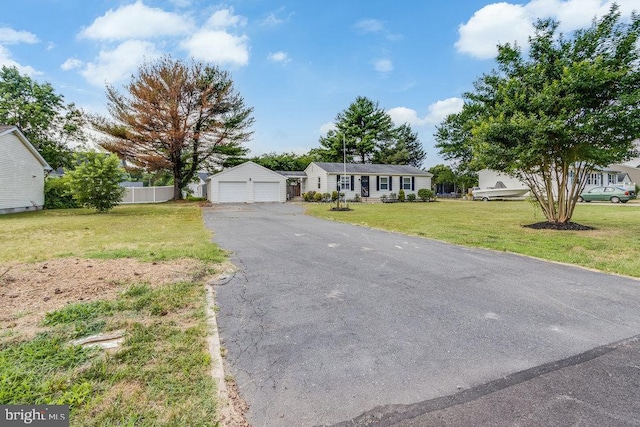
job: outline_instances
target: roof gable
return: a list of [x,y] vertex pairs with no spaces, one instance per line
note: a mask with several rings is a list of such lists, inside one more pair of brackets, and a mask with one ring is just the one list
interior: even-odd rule
[[280,179],[284,179],[286,178],[282,175],[252,161],[248,161],[241,164],[224,170],[208,177],[207,180],[209,180],[215,177],[219,177],[223,175],[240,169],[249,168],[260,169],[274,175]]
[[0,140],[6,135],[13,133],[24,145],[31,153],[41,164],[45,170],[52,170],[51,166],[50,166],[37,150],[20,130],[17,126],[12,126],[0,125]]
[[[429,177],[434,176],[430,173],[419,169],[413,166],[407,165],[366,164],[346,163],[346,171],[348,174],[381,175],[403,175],[424,176]],[[344,174],[345,164],[343,163],[317,162],[312,162],[310,166],[314,164],[330,174]]]

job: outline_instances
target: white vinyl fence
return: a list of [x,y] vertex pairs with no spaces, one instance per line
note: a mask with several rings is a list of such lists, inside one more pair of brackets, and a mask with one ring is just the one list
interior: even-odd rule
[[164,186],[160,187],[127,187],[121,203],[124,204],[147,203],[151,203],[164,202],[172,199],[174,190],[173,186]]

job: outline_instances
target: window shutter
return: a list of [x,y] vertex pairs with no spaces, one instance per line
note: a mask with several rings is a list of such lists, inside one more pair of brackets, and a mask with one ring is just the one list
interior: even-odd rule
[[411,180],[411,190],[414,191],[415,191],[415,176],[413,176]]
[[336,190],[339,192],[341,190],[340,185],[340,175],[337,175],[336,178],[337,178],[336,185]]
[[351,175],[350,189],[351,191],[355,191],[355,188],[354,183],[355,179],[354,175]]
[[389,191],[390,191],[394,190],[392,188],[392,176],[387,177],[389,178],[389,182],[388,187]]
[[380,177],[378,176],[376,176],[376,191],[380,191]]
[[404,190],[404,185],[403,176],[400,176],[400,183],[399,190]]

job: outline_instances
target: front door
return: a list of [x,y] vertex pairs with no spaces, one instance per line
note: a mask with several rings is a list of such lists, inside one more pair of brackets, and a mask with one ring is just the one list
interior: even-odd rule
[[364,197],[369,197],[369,177],[367,176],[362,176],[361,179],[361,195],[364,199]]

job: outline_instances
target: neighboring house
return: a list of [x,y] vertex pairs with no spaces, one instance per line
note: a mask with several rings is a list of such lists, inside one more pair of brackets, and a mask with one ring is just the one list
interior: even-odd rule
[[[595,187],[606,186],[616,186],[628,189],[634,189],[635,182],[627,171],[634,168],[630,166],[616,165],[610,165],[609,167],[593,171],[587,179],[585,191]],[[499,181],[503,183],[506,188],[523,188],[527,185],[519,180],[502,173],[487,169],[484,169],[478,172],[479,182],[479,189],[494,188]],[[570,179],[573,175],[570,170]]]
[[203,198],[207,198],[207,179],[210,175],[204,172],[200,172],[196,174],[196,182],[191,182],[187,185],[187,189],[191,192],[189,193],[194,197]]
[[5,213],[42,209],[44,205],[44,185],[45,173],[52,169],[19,129],[14,126],[0,126],[0,214]]
[[286,202],[287,177],[250,161],[215,174],[207,178],[207,189],[208,199],[213,203],[243,203],[266,202]]
[[404,189],[405,195],[416,192],[422,188],[431,189],[431,182],[432,174],[421,170],[415,167],[406,165],[360,164],[346,163],[346,175],[344,163],[311,162],[305,170],[306,179],[302,179],[302,193],[312,191],[323,193],[331,193],[338,190],[345,193],[346,199],[354,199],[356,195],[365,198],[380,198],[384,195],[388,196],[392,193],[398,194],[400,189]]
[[640,157],[624,163],[611,165],[611,169],[612,168],[621,172],[628,175],[628,179],[635,184],[640,184]]

